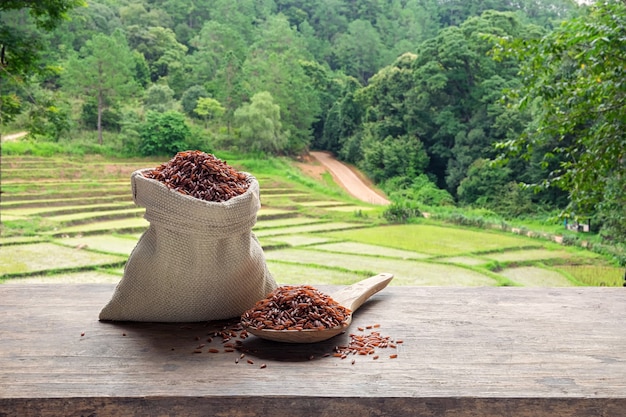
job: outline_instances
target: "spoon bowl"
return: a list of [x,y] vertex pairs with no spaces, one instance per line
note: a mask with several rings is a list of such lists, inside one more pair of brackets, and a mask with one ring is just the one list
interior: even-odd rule
[[253,327],[245,327],[249,333],[261,338],[278,342],[295,343],[315,343],[329,339],[345,331],[350,325],[352,321],[352,316],[355,311],[373,295],[385,288],[392,279],[394,274],[386,273],[382,273],[358,282],[349,286],[345,287],[330,295],[335,301],[346,308],[350,309],[351,313],[344,322],[340,326],[318,330],[319,329],[289,330],[257,329]]

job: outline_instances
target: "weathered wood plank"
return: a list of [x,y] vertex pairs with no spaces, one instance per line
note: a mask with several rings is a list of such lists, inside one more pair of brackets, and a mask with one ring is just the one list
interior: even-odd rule
[[[207,341],[218,324],[98,323],[98,312],[113,293],[112,285],[0,285],[0,415],[206,415],[209,410],[216,415],[315,415],[472,416],[626,416],[626,291],[620,288],[479,288],[387,287],[357,311],[350,331],[358,333],[357,327],[378,324],[381,335],[404,341],[394,349],[379,349],[377,361],[372,356],[324,357],[334,346],[348,343],[348,334],[313,345],[280,344],[251,337],[242,341],[246,357],[235,363],[241,352],[224,352],[220,337]],[[217,348],[220,353],[209,353],[208,348]],[[201,353],[192,353],[202,343]],[[396,360],[388,356],[397,352]]]
[[448,397],[414,398],[384,397],[374,398],[352,397],[348,398],[334,397],[241,397],[234,396],[222,397],[213,396],[197,397],[158,397],[132,398],[119,396],[107,398],[55,398],[43,400],[21,399],[0,400],[0,409],[11,410],[6,414],[0,411],[0,416],[9,415],[48,417],[69,416],[101,417],[116,416],[140,416],[161,417],[180,416],[191,417],[224,416],[233,417],[274,416],[357,417],[370,416],[451,417],[539,417],[543,416],[558,417],[624,417],[626,402],[622,399],[578,398],[539,399],[535,398],[452,398]]

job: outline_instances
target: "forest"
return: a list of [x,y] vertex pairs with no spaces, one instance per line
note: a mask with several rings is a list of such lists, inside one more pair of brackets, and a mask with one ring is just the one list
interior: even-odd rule
[[[581,4],[571,0],[159,0],[3,0],[0,4],[0,126],[2,132],[27,130],[30,144],[124,156],[172,155],[177,151],[195,148],[207,151],[226,149],[259,155],[296,158],[311,150],[326,150],[359,168],[389,195],[400,218],[409,216],[427,205],[482,209],[510,218],[550,214],[562,221],[588,223],[606,243],[626,243],[626,102],[626,3],[616,0]],[[27,152],[18,145],[3,143],[3,152]]]

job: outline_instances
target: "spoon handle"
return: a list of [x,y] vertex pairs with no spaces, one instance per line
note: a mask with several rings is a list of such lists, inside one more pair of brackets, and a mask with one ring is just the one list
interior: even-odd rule
[[355,283],[339,290],[335,293],[331,297],[341,305],[348,308],[353,312],[357,310],[366,300],[387,286],[387,284],[393,279],[393,274],[387,273],[381,273],[377,275]]

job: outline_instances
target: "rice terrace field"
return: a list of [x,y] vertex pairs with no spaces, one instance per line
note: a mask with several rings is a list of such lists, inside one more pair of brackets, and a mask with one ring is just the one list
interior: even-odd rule
[[[254,167],[245,166],[260,180],[262,205],[254,231],[263,246],[269,268],[280,284],[348,284],[380,272],[389,272],[395,275],[392,285],[443,286],[537,286],[544,287],[590,285],[622,286],[623,270],[611,266],[600,256],[581,249],[565,247],[553,242],[502,232],[455,227],[425,219],[419,224],[387,225],[381,215],[383,207],[357,201],[334,185],[333,192],[325,192],[327,183],[300,175],[255,173]],[[76,159],[48,157],[3,156],[1,166],[1,192],[0,283],[78,282],[115,283],[121,279],[125,262],[148,223],[143,218],[144,209],[133,204],[130,189],[130,174],[137,169],[157,166],[166,160],[113,160],[92,156]]]

